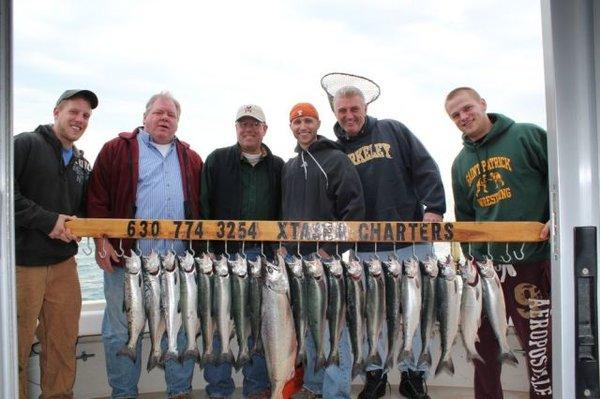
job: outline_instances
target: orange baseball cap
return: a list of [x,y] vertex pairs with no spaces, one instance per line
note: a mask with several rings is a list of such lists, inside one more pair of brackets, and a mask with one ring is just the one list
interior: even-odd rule
[[312,117],[319,120],[319,115],[316,109],[312,104],[308,103],[298,103],[292,107],[289,117],[290,118],[290,122],[299,117],[303,116],[307,116]]

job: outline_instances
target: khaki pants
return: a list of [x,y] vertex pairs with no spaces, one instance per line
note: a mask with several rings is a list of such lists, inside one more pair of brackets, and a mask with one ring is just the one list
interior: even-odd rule
[[41,398],[73,398],[72,390],[76,375],[76,362],[75,355],[81,307],[81,292],[75,259],[72,257],[60,263],[46,266],[16,266],[17,296],[17,311],[20,399],[27,399],[27,365],[35,333],[40,343]]

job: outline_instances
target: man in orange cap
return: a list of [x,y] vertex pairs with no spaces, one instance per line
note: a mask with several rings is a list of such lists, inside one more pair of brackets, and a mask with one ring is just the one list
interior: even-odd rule
[[[282,220],[304,220],[321,221],[344,220],[363,220],[365,213],[364,197],[360,178],[354,166],[339,144],[317,134],[320,124],[318,112],[312,104],[300,103],[293,106],[290,113],[290,127],[297,142],[295,151],[299,154],[287,162],[282,170]],[[310,397],[341,398],[350,398],[352,359],[348,329],[344,326],[340,335],[333,340],[329,339],[329,331],[325,330],[323,347],[325,354],[329,353],[330,341],[337,346],[340,353],[339,364],[332,362],[315,371],[316,355],[315,342],[309,332],[306,341],[306,367],[304,373],[304,386]],[[335,245],[331,243],[319,244],[318,255],[324,259],[329,259],[335,252]],[[300,254],[306,257],[314,256],[315,245],[310,242],[299,247]]]

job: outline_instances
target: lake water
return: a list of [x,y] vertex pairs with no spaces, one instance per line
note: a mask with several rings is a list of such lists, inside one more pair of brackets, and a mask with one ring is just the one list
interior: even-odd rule
[[[87,242],[88,238],[83,238],[79,246],[79,251],[76,257],[80,282],[82,291],[82,301],[104,299],[103,286],[103,271],[98,266],[95,261],[94,250],[94,242],[90,238],[89,247]],[[88,255],[84,252],[92,253]]]

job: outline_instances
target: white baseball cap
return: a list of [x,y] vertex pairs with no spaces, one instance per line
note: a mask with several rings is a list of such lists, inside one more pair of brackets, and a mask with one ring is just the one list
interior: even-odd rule
[[264,113],[261,107],[257,105],[251,104],[246,104],[248,105],[243,105],[238,109],[236,117],[236,122],[243,117],[247,116],[255,119],[263,123],[267,120],[266,119]]

